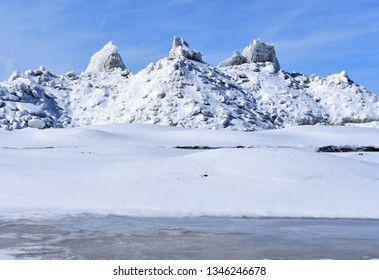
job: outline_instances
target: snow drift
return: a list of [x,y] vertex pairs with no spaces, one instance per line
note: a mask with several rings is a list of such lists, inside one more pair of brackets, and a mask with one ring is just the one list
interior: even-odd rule
[[[203,216],[256,217],[366,218],[379,219],[378,201],[379,197],[379,153],[360,152],[352,153],[316,153],[317,147],[329,145],[377,145],[379,141],[378,129],[331,126],[304,126],[247,133],[223,130],[186,129],[166,126],[118,124],[114,125],[39,130],[33,129],[1,132],[0,143],[1,186],[0,207],[0,217],[44,217],[57,214],[80,214],[84,213],[109,214],[141,217],[194,217]],[[174,146],[204,146],[225,148],[202,150],[177,149]],[[251,148],[235,148],[243,146]]]

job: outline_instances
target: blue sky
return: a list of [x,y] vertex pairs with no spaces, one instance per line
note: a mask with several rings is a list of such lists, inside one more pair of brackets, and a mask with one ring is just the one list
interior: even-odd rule
[[79,0],[27,0],[0,1],[0,80],[6,80],[13,70],[23,71],[36,68],[43,65],[52,72],[61,73],[71,70],[78,72],[84,71],[92,54],[109,41],[117,45],[126,65],[134,72],[143,69],[149,62],[154,62],[168,54],[174,35],[182,36],[189,43],[191,47],[204,53],[204,60],[213,65],[230,56],[234,50],[241,50],[254,39],[259,38],[266,42],[275,44],[278,57],[283,69],[290,72],[294,70],[307,74],[317,74],[323,76],[346,70],[352,79],[379,95],[379,0],[351,0],[347,1],[329,0],[308,1],[304,0],[279,1],[269,0],[166,0],[95,0],[91,1]]

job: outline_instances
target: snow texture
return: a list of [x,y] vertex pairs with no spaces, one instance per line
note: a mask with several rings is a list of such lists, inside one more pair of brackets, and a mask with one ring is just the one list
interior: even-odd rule
[[240,65],[244,63],[247,63],[247,59],[238,51],[234,51],[232,57],[218,64],[218,67],[224,67],[229,66]]
[[92,56],[89,64],[86,70],[86,72],[100,72],[113,70],[115,68],[119,68],[122,70],[127,70],[127,69],[119,53],[118,52],[118,48],[111,42],[107,44],[99,51]]
[[191,60],[202,62],[202,55],[200,52],[193,50],[189,47],[189,45],[183,38],[175,36],[173,42],[172,48],[169,53],[170,57],[175,58],[185,57]]
[[248,63],[270,62],[273,63],[275,69],[279,71],[280,67],[278,59],[277,59],[274,45],[270,45],[263,42],[259,40],[254,40],[252,43],[243,50],[242,54],[246,59]]
[[[366,218],[379,219],[378,201],[379,197],[379,153],[360,152],[354,153],[320,153],[316,151],[318,147],[332,145],[370,146],[379,144],[379,130],[370,128],[327,126],[304,126],[246,133],[224,130],[187,129],[167,126],[118,124],[113,125],[60,129],[26,129],[14,131],[0,131],[0,155],[1,177],[0,215],[2,219],[9,217],[18,218],[89,213],[122,215],[140,217],[196,217],[200,216],[231,217],[301,217],[324,218]],[[174,146],[204,146],[225,148],[202,150],[178,149]]]
[[275,54],[274,46],[255,39],[242,53],[235,52],[231,58],[221,63],[219,68],[213,67],[202,60],[202,54],[190,48],[183,38],[174,37],[173,46],[167,57],[149,65],[134,75],[126,68],[116,47],[110,42],[92,57],[86,72],[78,75],[71,71],[61,75],[54,74],[43,67],[23,73],[15,71],[8,80],[0,83],[0,125],[2,130],[11,130],[29,127],[42,129],[51,127],[55,128],[96,124],[127,123],[145,123],[193,128],[228,129],[244,131],[278,128],[301,125],[325,124],[338,125],[349,123],[365,123],[379,121],[379,98],[351,80],[345,71],[324,78],[314,75],[308,76],[295,72],[290,73],[281,69]]
[[219,63],[218,67],[223,67],[239,65],[246,63],[264,63],[271,62],[275,71],[277,71],[280,69],[280,65],[276,55],[275,49],[274,45],[263,42],[259,40],[255,40],[243,50],[242,54],[238,51],[234,51],[232,57],[220,63]]
[[[79,124],[91,124],[95,123],[102,124],[109,123],[109,118],[118,123],[146,123],[195,128],[229,128],[237,130],[254,130],[264,128],[273,128],[271,122],[264,120],[255,110],[255,100],[253,96],[245,92],[241,87],[232,85],[233,81],[221,72],[207,64],[187,58],[182,56],[161,59],[158,63],[151,64],[145,69],[134,75],[130,79],[119,84],[116,93],[110,93],[110,97],[100,106],[93,108],[101,111],[97,114],[82,112],[75,113],[80,116]],[[88,95],[84,96],[81,89],[76,96],[84,98],[77,103],[72,102],[73,107],[77,105],[89,108],[93,103],[92,91],[88,91]],[[91,102],[88,106],[84,100]],[[109,113],[99,113],[105,111]],[[92,118],[96,116],[96,121]],[[112,87],[113,83],[108,86]]]

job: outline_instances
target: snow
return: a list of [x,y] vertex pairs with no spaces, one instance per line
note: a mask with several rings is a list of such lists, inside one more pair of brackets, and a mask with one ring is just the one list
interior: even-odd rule
[[175,36],[173,41],[172,48],[169,53],[169,56],[173,58],[177,58],[184,57],[191,60],[202,62],[202,55],[200,52],[193,50],[189,47],[189,45],[183,38]]
[[322,106],[329,116],[329,121],[331,124],[356,123],[364,123],[378,120],[379,112],[379,97],[376,95],[369,92],[364,88],[351,81],[346,72],[342,71],[341,73],[331,75],[323,79],[316,76],[309,78],[309,88],[308,93]]
[[190,48],[188,43],[182,38],[174,37],[172,48],[166,57],[150,64],[138,73],[132,74],[125,66],[116,46],[110,42],[93,55],[86,71],[77,76],[72,70],[62,75],[52,73],[43,66],[36,70],[29,70],[24,73],[15,71],[8,80],[0,83],[0,125],[2,130],[11,130],[32,127],[38,122],[37,128],[56,128],[100,124],[127,123],[142,123],[193,128],[224,129],[243,131],[251,131],[304,125],[325,124],[340,125],[348,123],[364,123],[379,121],[379,97],[353,82],[345,71],[324,78],[314,75],[308,76],[295,72],[291,73],[281,70],[275,52],[274,46],[255,39],[242,53],[235,52],[231,58],[221,63],[219,67],[214,67],[203,61],[201,53]]
[[[317,153],[316,148],[325,145],[379,145],[379,130],[371,128],[328,126],[304,126],[253,132],[239,132],[226,130],[186,129],[166,126],[118,124],[75,128],[40,130],[30,129],[0,132],[0,153],[1,179],[0,213],[2,217],[27,217],[83,213],[110,214],[143,217],[196,217],[200,216],[257,217],[369,218],[378,219],[379,179],[377,172],[379,165],[379,153]],[[175,146],[204,146],[225,148],[202,150],[176,149]],[[235,148],[242,145],[247,148]]]
[[299,125],[306,125],[320,123],[325,123],[335,125],[339,125],[347,123],[363,123],[379,120],[379,100],[378,96],[369,92],[365,89],[351,81],[345,72],[333,75],[323,78],[316,76],[308,76],[298,73],[288,73],[282,70],[275,72],[274,67],[270,61],[265,63],[248,63],[220,68],[225,74],[231,76],[235,81],[238,84],[255,98],[259,109],[266,118],[272,121],[276,127],[285,127]]
[[[120,91],[121,83],[114,94],[103,103],[105,113],[96,114],[101,120],[96,121],[92,119],[84,120],[84,115],[80,113],[80,120],[87,124],[124,123],[146,123],[184,127],[199,128],[226,128],[238,130],[253,130],[272,127],[271,123],[266,121],[254,111],[255,105],[255,99],[238,87],[226,87],[232,81],[216,69],[204,63],[188,59],[184,57],[165,58],[134,75],[124,82],[124,88]],[[93,96],[89,95],[88,101],[92,104]],[[84,102],[79,100],[78,104],[82,107]],[[88,114],[89,118],[95,114]]]
[[98,72],[109,71],[115,68],[120,68],[121,70],[125,70],[127,69],[124,64],[123,60],[118,52],[118,48],[111,42],[107,44],[99,51],[92,56],[89,64],[86,70],[87,74],[89,72]]
[[37,128],[42,129],[46,126],[45,122],[39,119],[32,119],[28,121],[28,126],[32,128]]
[[238,51],[234,51],[232,57],[227,59],[224,61],[219,63],[218,66],[219,67],[225,67],[229,66],[240,65],[244,63],[247,63],[247,59]]
[[[52,73],[44,67],[22,73],[15,71],[8,80],[0,83],[0,173],[1,179],[0,216],[38,216],[88,213],[151,217],[223,216],[238,217],[315,217],[338,218],[379,218],[379,178],[377,174],[379,159],[378,153],[316,153],[319,146],[379,146],[379,97],[352,81],[346,71],[323,78],[315,75],[309,76],[295,72],[289,73],[280,68],[273,45],[256,40],[241,53],[237,52],[217,68],[203,61],[201,53],[192,49],[183,38],[175,37],[169,55],[133,74],[126,68],[116,47],[110,42],[92,57],[86,72],[78,75],[71,71],[61,75]],[[187,149],[197,146],[205,149]]]
[[345,125],[350,126],[362,127],[373,128],[379,128],[379,121],[372,121],[374,122],[360,123],[348,123]]
[[271,62],[274,66],[275,70],[279,70],[280,69],[280,65],[278,59],[277,59],[274,45],[266,44],[266,43],[259,40],[254,40],[252,43],[243,50],[242,54],[246,59],[248,63]]
[[275,72],[271,62],[266,63],[252,63],[226,67],[221,68],[222,71],[231,77],[256,99],[257,105],[267,119],[271,120],[276,127],[283,127],[299,125],[306,125],[320,123],[329,123],[329,116],[325,109],[316,102],[313,97],[305,92],[303,88],[297,88],[298,82],[287,73],[283,71]]

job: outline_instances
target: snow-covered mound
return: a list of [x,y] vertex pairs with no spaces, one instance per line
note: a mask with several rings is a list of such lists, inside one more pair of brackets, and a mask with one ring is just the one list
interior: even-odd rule
[[217,69],[203,61],[201,52],[193,50],[183,38],[175,37],[168,56],[148,66],[134,75],[127,69],[115,45],[110,42],[93,55],[85,72],[79,75],[69,72],[63,75],[54,74],[43,68],[22,73],[15,71],[8,81],[0,83],[0,125],[4,130],[28,127],[44,128],[116,123],[146,123],[195,128],[224,128],[246,131],[319,123],[332,124],[359,123],[379,121],[379,98],[354,82],[343,72],[323,78],[316,76],[308,76],[298,73],[288,73],[281,69],[273,46],[257,40],[244,49],[242,53],[236,51],[231,58],[221,63]]
[[67,126],[71,122],[70,118],[67,114],[66,105],[61,102],[68,99],[69,92],[66,87],[66,82],[62,79],[48,71],[43,66],[38,70],[33,71],[29,70],[23,74],[17,71],[12,74],[9,80],[0,84],[0,125],[2,130],[10,130],[28,127],[40,128],[59,127]]
[[340,72],[342,73],[331,75],[325,78],[314,76],[309,77],[308,80],[300,77],[300,86],[305,88],[305,91],[316,101],[322,106],[329,116],[329,124],[360,123],[365,123],[379,120],[379,96],[372,93],[355,83],[350,79],[345,71]]
[[75,81],[71,85],[71,93],[69,97],[69,108],[72,118],[72,124],[76,126],[95,124],[105,124],[119,122],[118,118],[123,115],[123,111],[118,111],[113,101],[125,90],[128,82],[128,77],[132,75],[124,76],[125,70],[118,68],[108,72],[100,72],[84,73]]
[[[123,78],[116,72],[109,74],[99,73],[95,76],[90,76],[90,83],[96,82],[98,89],[87,88],[89,81],[85,81],[85,75],[74,89],[76,99],[71,102],[75,124],[136,123],[147,123],[196,128],[224,128],[228,127],[237,130],[252,130],[273,128],[272,123],[264,118],[256,112],[255,99],[217,69],[203,62],[200,53],[191,49],[188,44],[181,38],[175,37],[169,56],[149,66],[145,69],[127,79]],[[104,92],[106,88],[108,93]]]
[[254,41],[251,45],[245,48],[242,55],[237,52],[229,59],[219,64],[219,69],[234,79],[236,83],[252,95],[257,101],[257,108],[278,127],[320,123],[333,124],[342,124],[350,122],[358,123],[379,120],[379,98],[354,82],[347,76],[346,71],[323,78],[316,76],[307,76],[296,72],[290,73],[278,69],[280,68],[273,45],[268,45],[259,41]]
[[291,75],[283,71],[276,72],[271,62],[266,63],[249,63],[221,68],[222,71],[233,78],[235,82],[252,95],[256,100],[257,106],[267,119],[271,120],[277,127],[281,127],[321,123],[328,123],[328,113],[314,100],[312,96],[305,94],[303,90],[296,87],[297,84]]

